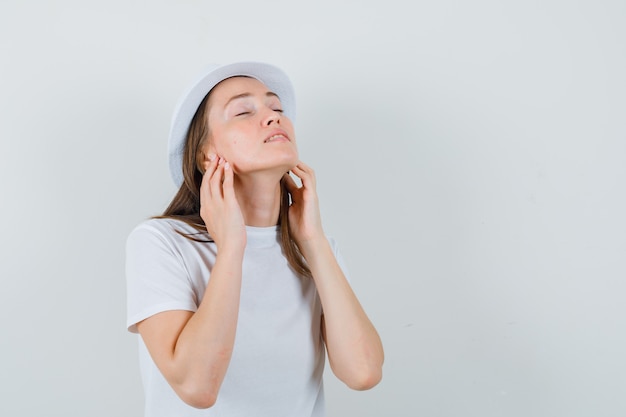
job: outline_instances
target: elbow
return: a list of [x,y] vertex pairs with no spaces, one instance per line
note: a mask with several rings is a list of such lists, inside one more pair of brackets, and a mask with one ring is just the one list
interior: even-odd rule
[[183,375],[177,375],[179,378],[170,378],[168,381],[180,399],[188,405],[197,409],[207,409],[213,407],[218,400],[218,396],[228,363],[222,362],[212,368],[208,368],[208,373],[204,367],[203,370],[195,369]]
[[204,389],[199,389],[196,387],[180,387],[177,393],[181,400],[190,406],[199,409],[206,409],[212,407],[216,403],[218,394],[217,390],[211,387],[208,387]]
[[381,345],[379,348],[366,351],[362,356],[360,361],[353,364],[352,368],[347,374],[344,383],[350,388],[354,390],[361,391],[369,390],[379,384],[382,379],[383,373],[384,353]]
[[215,404],[217,397],[208,395],[202,395],[190,397],[183,399],[184,402],[192,407],[199,409],[206,409],[211,407]]
[[361,355],[352,355],[351,360],[338,361],[329,355],[331,368],[336,376],[348,387],[353,390],[362,391],[368,390],[379,384],[382,379],[383,369],[384,355],[382,347],[379,349],[366,350]]
[[354,390],[361,391],[369,390],[377,385],[382,379],[382,367],[376,367],[369,369],[365,370],[354,376],[345,382],[348,387]]

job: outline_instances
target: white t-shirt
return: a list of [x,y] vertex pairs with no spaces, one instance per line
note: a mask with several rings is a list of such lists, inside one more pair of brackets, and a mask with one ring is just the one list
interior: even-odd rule
[[[145,417],[185,417],[190,416],[251,417],[324,417],[323,373],[325,354],[320,328],[322,308],[313,280],[296,276],[282,253],[278,227],[261,228],[247,227],[247,244],[244,256],[239,316],[233,354],[215,405],[207,410],[196,409],[184,403],[171,388],[154,363],[140,336],[139,341],[140,366],[145,394]],[[196,311],[204,293],[216,255],[216,248],[213,243],[197,242],[180,235],[176,230],[204,239],[205,235],[182,222],[170,219],[150,219],[137,226],[128,237],[126,251],[126,268],[128,307],[127,324],[129,332],[137,332],[135,324],[159,312],[174,310]],[[329,239],[342,269],[347,273],[333,239]]]

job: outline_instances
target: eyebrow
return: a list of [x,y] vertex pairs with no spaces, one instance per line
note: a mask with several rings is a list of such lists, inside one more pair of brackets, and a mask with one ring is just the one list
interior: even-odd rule
[[[233,101],[239,99],[246,98],[252,96],[252,94],[247,92],[245,93],[239,94],[232,97],[228,100],[224,106],[225,107],[226,107]],[[275,97],[279,99],[280,100],[279,96],[276,93],[269,91],[264,95],[267,97]]]

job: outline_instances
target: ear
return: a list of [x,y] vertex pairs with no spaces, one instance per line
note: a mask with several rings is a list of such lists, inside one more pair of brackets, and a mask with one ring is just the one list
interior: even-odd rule
[[200,148],[202,149],[199,149],[198,154],[197,156],[199,161],[203,161],[208,160],[208,155],[212,152],[214,152],[213,147],[212,145],[209,145],[205,146]]
[[201,149],[197,155],[197,164],[200,169],[201,172],[204,173],[210,161],[209,161],[208,157],[211,153],[216,154],[215,150],[212,144],[209,143],[209,144],[202,149]]

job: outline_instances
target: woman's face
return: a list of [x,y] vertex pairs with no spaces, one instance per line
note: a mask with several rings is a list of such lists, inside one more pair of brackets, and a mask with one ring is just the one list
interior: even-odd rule
[[282,112],[280,99],[261,82],[255,79],[246,77],[233,77],[220,82],[212,91],[208,101],[208,115],[209,137],[204,149],[205,156],[212,152],[230,162],[235,172],[240,175],[250,173],[274,170],[281,174],[293,168],[298,162],[298,154],[293,126],[291,122]]

